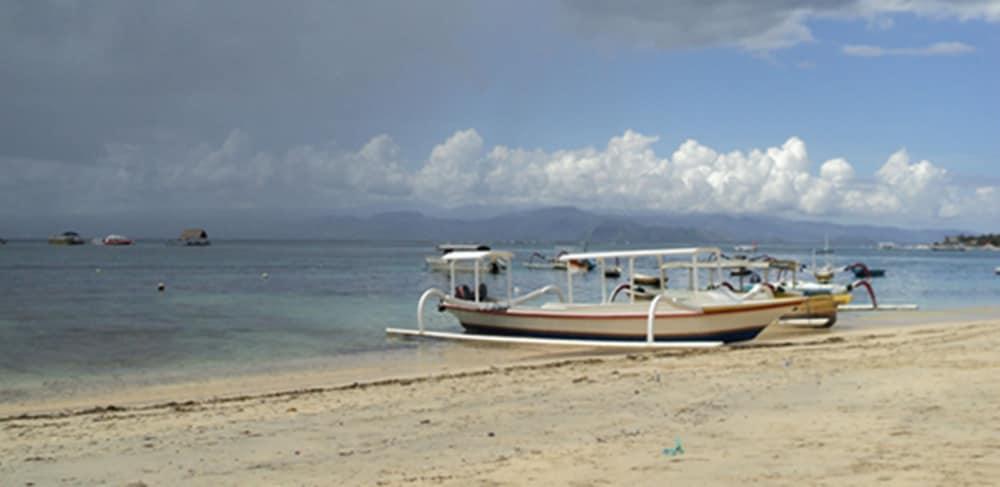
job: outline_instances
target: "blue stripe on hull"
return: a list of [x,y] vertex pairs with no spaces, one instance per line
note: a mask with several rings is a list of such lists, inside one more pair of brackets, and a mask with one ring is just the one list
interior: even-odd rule
[[[646,339],[645,335],[638,336],[634,335],[624,336],[579,334],[537,331],[524,331],[462,323],[467,332],[477,334],[547,338],[578,339],[585,339],[609,341],[642,341]],[[690,335],[676,336],[657,334],[655,340],[660,341],[692,342],[699,341],[719,341],[727,343],[752,340],[763,331],[763,327],[697,335]]]

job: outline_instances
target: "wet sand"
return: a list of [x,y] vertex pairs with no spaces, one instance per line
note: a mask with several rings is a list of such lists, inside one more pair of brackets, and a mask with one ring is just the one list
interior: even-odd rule
[[[1000,402],[1000,319],[947,324],[920,314],[897,319],[907,323],[926,319],[933,324],[899,326],[891,315],[870,318],[882,327],[846,326],[826,331],[774,328],[751,344],[708,351],[594,354],[576,350],[502,349],[464,346],[433,348],[425,368],[373,368],[352,378],[319,372],[211,381],[128,391],[65,403],[23,404],[8,409],[0,423],[0,477],[5,485],[144,484],[151,485],[381,485],[664,484],[669,482],[862,485],[992,484],[1000,475]],[[448,350],[456,350],[464,359],[448,362]],[[468,357],[480,356],[479,365],[469,365]]]

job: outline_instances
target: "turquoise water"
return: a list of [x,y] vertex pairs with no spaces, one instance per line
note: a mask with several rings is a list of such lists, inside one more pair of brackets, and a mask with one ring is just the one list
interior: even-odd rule
[[[133,374],[148,376],[154,382],[163,377],[190,377],[226,371],[252,372],[288,362],[347,357],[364,352],[400,350],[416,346],[411,342],[385,339],[385,327],[415,327],[415,305],[422,290],[433,286],[448,289],[447,276],[424,270],[423,256],[433,253],[433,244],[416,242],[218,242],[204,248],[174,247],[158,242],[140,242],[133,247],[51,246],[43,242],[12,242],[0,247],[0,401],[16,397],[28,386],[79,384]],[[830,257],[835,266],[859,261],[887,270],[887,277],[873,281],[881,303],[918,303],[924,309],[995,305],[1000,297],[1000,278],[992,270],[1000,264],[1000,254],[987,252],[945,253],[847,248]],[[514,280],[519,292],[552,283],[565,287],[565,274],[515,267]],[[599,296],[597,273],[575,277],[577,299]],[[809,248],[762,246],[760,252],[809,262]],[[553,244],[496,246],[514,250],[523,263],[535,249],[552,255]],[[447,316],[429,310],[428,318],[434,327],[458,330],[458,325]],[[492,294],[504,293],[506,277],[485,276]],[[167,285],[164,293],[155,289],[160,281]],[[843,273],[841,280],[854,280]]]

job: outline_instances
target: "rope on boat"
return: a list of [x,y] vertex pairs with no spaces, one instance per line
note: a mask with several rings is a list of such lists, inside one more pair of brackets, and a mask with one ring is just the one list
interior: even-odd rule
[[609,302],[613,302],[621,291],[627,291],[631,289],[630,283],[624,282],[626,283],[621,283],[617,286],[616,286],[611,295]]

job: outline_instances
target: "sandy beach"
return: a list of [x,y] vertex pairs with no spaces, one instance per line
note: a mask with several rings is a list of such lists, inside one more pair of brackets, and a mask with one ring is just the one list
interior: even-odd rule
[[11,412],[0,421],[0,478],[3,485],[545,485],[662,485],[676,480],[696,484],[988,485],[1000,478],[1000,393],[996,378],[1000,362],[1000,320],[783,335],[779,333],[746,345],[715,350],[591,355],[578,353],[510,363],[411,373],[331,386],[320,376],[305,378],[310,388],[274,380],[260,384],[256,394],[228,395],[204,389],[172,388],[175,400],[140,404],[126,400],[92,404],[92,408]]

